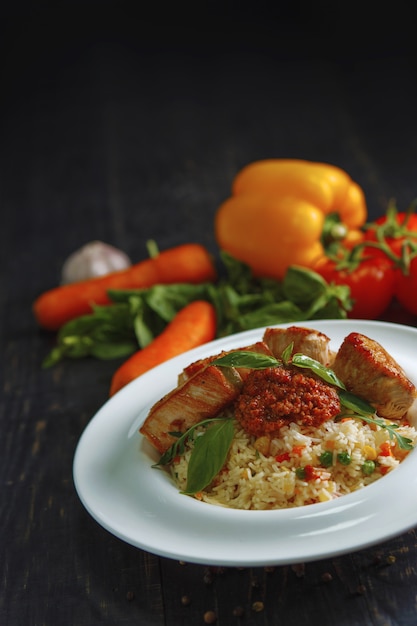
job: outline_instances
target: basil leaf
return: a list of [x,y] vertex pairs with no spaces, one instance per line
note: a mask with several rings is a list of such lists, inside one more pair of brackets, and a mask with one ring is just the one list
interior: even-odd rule
[[220,250],[220,257],[227,274],[228,280],[239,292],[246,292],[251,290],[253,285],[254,281],[250,267],[246,264],[236,259],[228,253],[223,250]]
[[108,290],[108,295],[114,303],[129,303],[134,299],[144,304],[166,322],[170,322],[177,312],[187,304],[196,299],[207,297],[210,283],[193,284],[187,283],[173,283],[168,285],[158,284],[148,288],[128,289],[123,290],[115,289]]
[[81,316],[65,324],[57,333],[57,344],[44,360],[42,366],[46,368],[53,366],[64,358],[76,359],[91,356],[102,359],[110,359],[128,355],[138,348],[132,324],[132,319],[129,308],[126,304],[106,306],[95,306],[92,314]]
[[150,323],[144,311],[137,313],[133,319],[133,327],[138,344],[139,348],[144,348],[152,342],[155,337],[155,328],[152,323]]
[[336,294],[332,295],[328,292],[327,297],[323,297],[317,301],[315,303],[306,313],[306,320],[323,319],[347,319],[347,311],[352,310],[352,301],[350,298],[350,288],[344,285],[341,285],[340,297],[337,297]]
[[347,408],[361,415],[374,415],[376,409],[366,401],[360,398],[344,389],[339,392],[339,397],[342,405]]
[[92,346],[90,351],[90,355],[101,360],[107,360],[116,359],[129,356],[138,349],[136,341],[127,342],[121,342],[107,341],[109,342],[97,343]]
[[284,323],[304,320],[305,316],[302,311],[295,303],[285,300],[284,301],[271,303],[257,308],[249,313],[240,315],[237,321],[239,325],[239,330],[248,330],[260,327],[274,325]]
[[183,433],[177,431],[167,433],[170,435],[178,439],[163,453],[158,462],[153,465],[152,467],[156,468],[160,466],[167,465],[177,456],[182,456],[185,451],[185,446],[188,440],[192,438],[195,430],[199,427],[214,422],[223,421],[224,418],[208,418],[193,425]]
[[317,273],[306,268],[293,265],[288,268],[283,280],[283,291],[287,299],[294,303],[301,304],[310,303],[314,300],[322,295],[326,291],[327,285],[326,281]]
[[205,283],[196,285],[185,283],[178,283],[169,285],[156,285],[146,290],[145,299],[148,306],[162,319],[166,322],[171,321],[178,311],[194,300],[207,297],[207,286]]
[[253,369],[264,369],[270,367],[275,367],[281,363],[274,357],[254,352],[242,350],[238,350],[227,353],[223,356],[219,357],[212,361],[211,365],[216,365],[222,367],[243,367]]
[[291,359],[294,346],[294,342],[291,342],[283,351],[281,357],[282,355],[282,359],[283,363],[287,365],[290,361]]
[[196,438],[189,462],[186,487],[183,493],[187,495],[192,495],[204,489],[214,478],[219,472],[225,463],[234,435],[234,424],[232,419],[228,418],[208,427],[205,433]]
[[292,364],[298,367],[312,370],[312,371],[324,381],[341,389],[345,389],[345,385],[343,383],[332,370],[316,360],[306,355],[299,353],[295,353],[292,358]]

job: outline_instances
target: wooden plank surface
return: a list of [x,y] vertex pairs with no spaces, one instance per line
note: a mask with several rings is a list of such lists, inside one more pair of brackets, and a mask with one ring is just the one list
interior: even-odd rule
[[[140,551],[111,536],[91,519],[77,498],[71,477],[75,446],[88,422],[106,400],[115,362],[89,360],[67,361],[48,371],[40,366],[56,338],[38,329],[30,308],[37,294],[58,284],[64,258],[85,243],[97,238],[120,247],[136,261],[146,256],[146,240],[155,239],[161,249],[188,241],[199,241],[217,255],[212,223],[217,206],[229,193],[232,177],[245,163],[265,157],[292,157],[329,161],[347,170],[365,189],[371,218],[381,214],[392,196],[403,210],[417,196],[417,92],[408,13],[386,21],[377,39],[370,23],[355,31],[352,17],[346,19],[351,35],[337,34],[340,15],[328,12],[331,4],[319,3],[318,13],[260,13],[256,22],[248,12],[238,20],[215,3],[207,16],[192,15],[192,29],[172,20],[169,31],[154,18],[149,22],[124,3],[73,3],[51,8],[26,4],[3,10],[0,160],[0,302],[1,392],[0,407],[1,451],[0,560],[1,566],[0,623],[8,626],[111,625],[183,626],[204,623],[205,611],[215,611],[218,624],[310,624],[353,626],[410,626],[416,623],[417,546],[415,530],[359,552],[298,566],[235,569],[178,563]],[[383,318],[415,325],[417,319],[394,307]]]

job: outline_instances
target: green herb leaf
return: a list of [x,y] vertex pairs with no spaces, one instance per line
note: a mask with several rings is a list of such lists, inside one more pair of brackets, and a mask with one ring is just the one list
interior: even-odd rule
[[306,313],[305,320],[313,319],[347,319],[347,312],[351,310],[353,305],[353,302],[350,296],[350,288],[345,285],[330,285],[327,292],[320,299],[316,300]]
[[49,368],[55,365],[61,361],[65,356],[65,352],[61,346],[54,347],[42,361],[42,368],[45,369]]
[[222,468],[226,460],[228,452],[234,436],[234,424],[232,419],[226,418],[208,427],[205,433],[196,438],[189,462],[188,466],[187,483],[184,493],[191,496],[207,487]]
[[241,367],[253,369],[264,369],[270,367],[275,367],[281,363],[274,357],[249,351],[241,350],[236,350],[228,353],[223,356],[219,357],[212,361],[212,365],[215,365],[223,367]]
[[167,433],[179,439],[171,445],[160,458],[158,462],[152,465],[152,467],[156,468],[161,466],[165,466],[171,463],[173,459],[177,456],[182,456],[184,452],[186,441],[191,437],[194,427],[186,431],[184,434],[173,432]]
[[93,344],[89,352],[90,356],[103,360],[109,360],[127,357],[133,353],[137,348],[136,341],[117,341],[117,342],[109,340]]
[[293,265],[288,268],[283,280],[283,291],[288,300],[297,304],[301,304],[310,303],[317,298],[321,296],[326,291],[327,283],[318,273],[303,267]]
[[269,303],[263,306],[259,306],[250,312],[239,316],[238,321],[241,330],[248,330],[260,327],[274,325],[284,323],[304,320],[305,316],[304,312],[295,303],[285,300],[285,301]]
[[372,416],[375,412],[375,408],[370,404],[366,401],[351,393],[344,389],[339,393],[339,397],[342,405],[343,406],[361,415],[370,415]]
[[282,355],[282,360],[284,364],[288,364],[291,360],[294,346],[294,342],[291,342],[283,351],[281,357]]
[[205,426],[213,422],[221,421],[225,418],[208,418],[197,423],[192,426],[183,433],[179,432],[169,432],[168,434],[174,437],[177,437],[177,441],[172,444],[152,467],[157,467],[167,465],[177,456],[181,456],[184,454],[186,442],[193,437],[194,432],[198,427]]
[[92,314],[79,317],[67,323],[57,333],[57,344],[43,361],[42,366],[47,369],[64,358],[76,359],[91,356],[102,359],[111,359],[123,356],[127,356],[134,352],[138,347],[132,324],[132,318],[128,306],[123,304],[111,306],[97,306]]
[[239,261],[223,250],[221,250],[220,255],[223,265],[226,271],[228,282],[233,285],[237,291],[241,293],[244,292],[253,291],[253,287],[254,281],[252,272],[247,264]]
[[154,325],[149,323],[144,313],[138,313],[133,319],[133,327],[138,344],[138,348],[142,349],[151,343],[155,337],[157,333]]
[[309,369],[326,382],[343,390],[345,387],[343,383],[332,370],[316,360],[306,355],[299,353],[295,353],[292,358],[291,363],[295,366],[302,368]]

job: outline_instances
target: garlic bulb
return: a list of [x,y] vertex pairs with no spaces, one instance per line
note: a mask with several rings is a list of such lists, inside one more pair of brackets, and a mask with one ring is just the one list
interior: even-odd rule
[[123,270],[132,265],[128,256],[122,251],[108,244],[98,241],[92,241],[71,254],[64,263],[62,269],[61,284],[76,282],[91,278],[105,275],[115,271]]

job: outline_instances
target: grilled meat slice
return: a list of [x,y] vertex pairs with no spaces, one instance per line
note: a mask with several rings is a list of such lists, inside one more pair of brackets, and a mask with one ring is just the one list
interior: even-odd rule
[[243,381],[234,368],[221,368],[210,365],[201,368],[190,378],[167,394],[152,407],[140,431],[157,450],[162,454],[175,442],[175,438],[169,432],[184,432],[190,427],[204,419],[214,417],[226,407],[233,402],[239,393]]
[[302,327],[292,326],[284,329],[272,328],[267,328],[262,339],[276,358],[280,359],[284,350],[293,342],[294,346],[293,353],[301,353],[318,361],[328,367],[332,365],[335,354],[330,348],[330,339],[323,333],[319,331]]
[[210,365],[213,360],[230,352],[243,350],[260,353],[272,356],[271,350],[261,341],[247,347],[229,351],[198,360],[185,367],[178,377],[178,385],[152,407],[140,431],[160,453],[165,452],[175,440],[168,432],[184,432],[193,425],[204,419],[214,417],[235,400],[240,391],[243,381],[252,370],[245,368],[224,368]]
[[333,365],[333,370],[346,386],[347,390],[366,400],[375,408],[378,415],[390,419],[400,419],[405,415],[417,396],[416,388],[393,357],[376,341],[356,332],[352,332],[345,338],[336,355]]
[[213,357],[209,357],[201,359],[194,361],[185,367],[180,373],[178,377],[178,385],[181,385],[191,378],[197,373],[207,367],[216,357],[214,355]]

